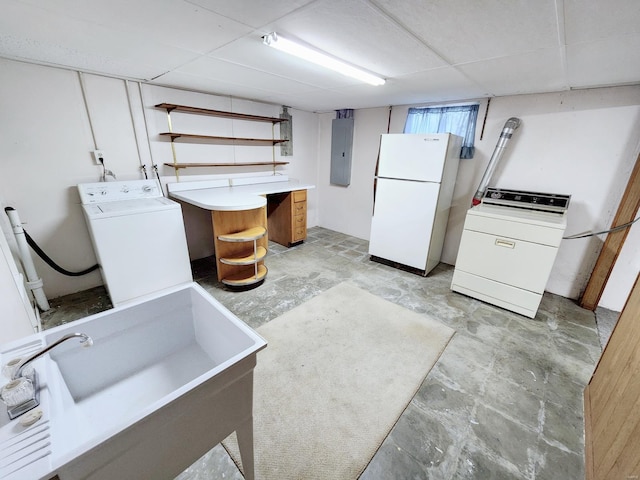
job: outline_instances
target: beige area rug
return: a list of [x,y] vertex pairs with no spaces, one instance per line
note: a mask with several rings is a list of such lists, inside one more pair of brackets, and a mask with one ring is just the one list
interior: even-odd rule
[[[361,474],[412,398],[454,333],[452,329],[424,315],[418,314],[375,296],[349,283],[341,283],[257,329],[268,342],[267,348],[259,353],[257,366],[254,371],[254,439],[256,480],[356,479]],[[240,468],[240,458],[234,434],[222,443]]]

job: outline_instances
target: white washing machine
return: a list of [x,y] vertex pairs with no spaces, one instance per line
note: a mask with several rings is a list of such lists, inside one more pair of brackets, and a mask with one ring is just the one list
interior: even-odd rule
[[164,197],[159,183],[155,179],[78,184],[82,206],[106,288],[115,307],[135,298],[167,288],[193,281],[181,208],[179,204]]
[[532,318],[536,315],[541,300],[566,227],[566,213],[569,203],[570,196],[494,189],[488,189],[482,203],[470,209],[467,213],[451,286],[453,290]]

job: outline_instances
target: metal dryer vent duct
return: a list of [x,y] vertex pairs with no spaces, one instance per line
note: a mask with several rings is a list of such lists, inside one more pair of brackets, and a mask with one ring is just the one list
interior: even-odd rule
[[472,200],[472,206],[478,205],[482,199],[496,167],[500,160],[504,152],[505,148],[513,133],[520,125],[520,119],[511,116],[506,122],[500,135],[499,139],[475,194]]

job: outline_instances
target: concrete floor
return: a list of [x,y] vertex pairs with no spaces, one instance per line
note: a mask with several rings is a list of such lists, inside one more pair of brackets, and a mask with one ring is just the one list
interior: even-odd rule
[[613,311],[602,307],[597,307],[595,313],[601,347],[604,349],[612,332],[616,325],[620,314],[620,312]]
[[[368,242],[315,226],[304,244],[288,249],[271,242],[266,262],[270,273],[262,286],[245,292],[232,292],[216,281],[212,258],[193,262],[194,279],[246,323],[256,328],[342,281],[349,280],[374,294],[410,309],[430,316],[455,329],[455,335],[411,402],[362,475],[361,480],[404,479],[584,479],[583,392],[602,350],[594,313],[578,307],[574,301],[546,292],[536,318],[530,319],[453,292],[449,288],[454,267],[441,264],[425,278],[370,261],[367,254]],[[110,304],[104,288],[98,288],[52,300],[53,309],[42,318],[47,328],[109,308]],[[179,476],[178,480],[243,479],[222,447],[219,445]]]

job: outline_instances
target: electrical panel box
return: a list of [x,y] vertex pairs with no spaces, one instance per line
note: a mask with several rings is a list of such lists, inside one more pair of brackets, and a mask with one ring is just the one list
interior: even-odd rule
[[354,118],[341,118],[332,120],[332,125],[331,162],[330,179],[330,183],[334,185],[347,186],[350,184],[351,173]]

